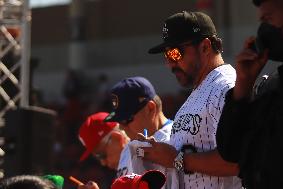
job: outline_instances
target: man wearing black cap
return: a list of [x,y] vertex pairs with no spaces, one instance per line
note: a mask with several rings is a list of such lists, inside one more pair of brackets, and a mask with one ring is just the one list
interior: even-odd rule
[[[222,157],[228,161],[238,163],[240,168],[240,176],[245,187],[250,189],[277,188],[282,188],[283,184],[282,175],[283,165],[282,161],[283,141],[282,135],[283,131],[283,65],[279,66],[276,73],[268,78],[257,95],[252,99],[253,86],[258,75],[267,62],[268,59],[283,62],[283,0],[253,0],[253,3],[258,7],[260,19],[262,23],[258,30],[258,35],[256,38],[252,37],[246,40],[243,49],[236,58],[236,62],[237,80],[234,88],[227,92],[226,103],[223,109],[217,132],[217,147]],[[258,50],[251,49],[252,44],[256,44]]]
[[179,83],[185,87],[192,87],[193,91],[177,113],[175,117],[170,139],[170,145],[149,140],[153,147],[144,148],[145,158],[166,167],[174,167],[180,172],[179,177],[181,181],[180,186],[187,189],[192,188],[196,189],[242,188],[238,178],[232,176],[238,175],[238,168],[236,164],[229,163],[223,160],[217,151],[215,137],[218,122],[224,102],[224,97],[227,91],[234,86],[236,75],[235,71],[230,65],[224,64],[221,54],[222,48],[221,39],[217,37],[217,33],[214,24],[208,15],[200,12],[188,12],[185,11],[175,14],[166,19],[163,29],[163,43],[150,49],[148,53],[164,53],[166,60],[166,64],[175,75]]

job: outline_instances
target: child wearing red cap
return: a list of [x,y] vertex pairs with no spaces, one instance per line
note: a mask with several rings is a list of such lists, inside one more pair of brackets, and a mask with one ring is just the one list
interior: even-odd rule
[[111,186],[111,189],[160,189],[164,184],[166,180],[166,179],[165,175],[161,172],[156,170],[150,170],[141,175],[133,174],[120,177],[115,180]]
[[[111,189],[161,189],[162,187],[165,183],[166,179],[165,175],[161,172],[157,170],[149,170],[142,174],[143,175],[134,174],[122,176],[116,179],[111,186]],[[94,182],[89,182],[88,184],[79,186],[78,188],[81,189],[99,189],[98,185]]]
[[104,120],[109,114],[105,112],[99,112],[89,116],[79,129],[79,139],[86,149],[86,150],[81,157],[80,161],[84,160],[91,154],[99,160],[101,164],[108,167],[108,168],[116,170],[118,166],[121,151],[129,141],[129,139],[125,133],[118,128],[119,124],[116,122],[104,122]]

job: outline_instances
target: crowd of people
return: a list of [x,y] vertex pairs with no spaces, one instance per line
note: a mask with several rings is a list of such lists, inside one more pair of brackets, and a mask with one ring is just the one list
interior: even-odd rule
[[[77,140],[86,149],[80,158],[80,162],[88,160],[91,154],[102,166],[107,167],[116,174],[108,186],[114,189],[204,189],[241,189],[281,188],[283,184],[280,173],[283,168],[282,159],[283,141],[281,135],[283,120],[283,66],[279,66],[276,73],[266,79],[254,93],[255,82],[261,71],[269,60],[283,62],[283,0],[253,0],[253,4],[257,7],[261,24],[256,37],[251,37],[246,40],[241,51],[235,58],[235,68],[225,62],[222,57],[222,41],[219,37],[215,25],[206,13],[185,11],[176,13],[165,19],[162,31],[162,43],[149,49],[150,54],[164,54],[167,66],[175,76],[180,85],[192,89],[190,93],[180,106],[173,119],[166,116],[161,98],[157,95],[153,86],[146,78],[140,76],[125,78],[111,87],[109,99],[111,103],[109,110],[92,112],[80,125]],[[52,177],[46,177],[31,175],[24,175],[1,180],[0,189],[7,189],[28,188],[27,183],[33,189],[50,189],[63,188],[62,184],[58,185]],[[96,189],[103,188],[99,181],[91,178],[86,182],[75,181],[77,189]]]

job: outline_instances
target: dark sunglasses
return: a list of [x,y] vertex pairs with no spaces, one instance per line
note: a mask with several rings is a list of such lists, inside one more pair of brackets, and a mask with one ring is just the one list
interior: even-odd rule
[[165,58],[171,61],[172,61],[176,62],[181,60],[183,58],[184,54],[185,47],[193,45],[195,45],[195,41],[191,41],[193,42],[190,42],[176,46],[177,47],[170,48],[164,51],[164,54]]

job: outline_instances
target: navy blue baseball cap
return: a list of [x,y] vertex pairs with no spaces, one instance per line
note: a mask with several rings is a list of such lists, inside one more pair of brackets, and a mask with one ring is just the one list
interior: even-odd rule
[[106,117],[104,121],[106,122],[111,121],[119,122],[120,121],[126,120],[132,117],[133,116],[146,105],[148,101],[152,100],[156,94],[155,90],[151,83],[145,78],[141,77],[131,77],[122,80],[113,86],[110,91],[111,92],[112,108],[112,112]]

